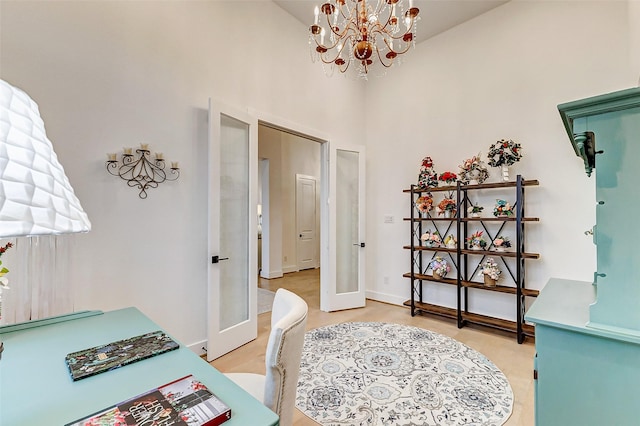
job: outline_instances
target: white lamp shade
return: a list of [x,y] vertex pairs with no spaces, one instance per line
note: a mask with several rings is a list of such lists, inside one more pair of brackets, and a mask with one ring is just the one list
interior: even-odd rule
[[91,230],[91,225],[77,198],[45,132],[44,123],[40,116],[38,106],[26,93],[0,79],[0,237],[27,236],[85,232]]

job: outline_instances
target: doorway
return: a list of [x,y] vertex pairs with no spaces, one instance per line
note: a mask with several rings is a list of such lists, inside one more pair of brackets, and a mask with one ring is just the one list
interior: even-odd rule
[[280,278],[285,274],[302,270],[320,267],[320,203],[321,171],[322,144],[318,141],[260,122],[258,128],[258,156],[261,167],[258,198],[261,209],[261,232],[259,236],[261,244],[260,277],[269,279]]

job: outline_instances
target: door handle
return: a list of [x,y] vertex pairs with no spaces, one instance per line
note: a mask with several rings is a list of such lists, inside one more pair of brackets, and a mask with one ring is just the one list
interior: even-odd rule
[[363,242],[361,243],[356,243],[352,244],[355,246],[359,246],[363,248],[365,247],[365,243]]
[[212,264],[216,264],[220,262],[219,261],[223,260],[227,260],[229,259],[228,257],[222,258],[216,255],[217,256],[212,256]]

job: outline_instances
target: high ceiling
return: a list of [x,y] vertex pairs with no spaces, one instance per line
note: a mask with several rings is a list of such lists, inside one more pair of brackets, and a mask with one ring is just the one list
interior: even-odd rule
[[[417,42],[421,42],[503,4],[509,0],[414,0],[414,7],[419,7],[421,20],[418,25]],[[306,25],[312,24],[314,6],[322,4],[328,0],[274,0],[274,2]],[[403,1],[408,5],[408,0]]]

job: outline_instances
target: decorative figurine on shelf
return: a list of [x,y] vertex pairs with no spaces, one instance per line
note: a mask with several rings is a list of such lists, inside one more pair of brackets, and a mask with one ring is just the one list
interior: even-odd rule
[[446,218],[451,218],[455,216],[456,212],[456,201],[449,197],[443,199],[438,205],[436,209],[439,215],[443,215]]
[[433,188],[438,186],[438,176],[433,167],[433,162],[431,158],[427,156],[423,158],[418,180],[418,187],[423,188]]
[[456,237],[452,234],[450,234],[445,238],[444,243],[446,248],[452,249],[456,249],[457,247],[457,241]]
[[459,175],[460,181],[465,184],[481,184],[490,176],[486,164],[481,159],[481,152],[477,155],[465,160],[462,165],[458,166],[460,170]]
[[500,279],[501,272],[496,261],[492,258],[488,258],[480,265],[481,269],[479,275],[483,276],[485,286],[492,287],[496,287],[496,282]]
[[430,262],[429,267],[432,269],[433,277],[437,279],[441,279],[446,277],[447,273],[451,271],[451,267],[445,259],[439,256],[437,256]]
[[486,240],[484,239],[483,235],[483,231],[476,231],[470,236],[465,239],[467,244],[468,249],[473,250],[485,250],[488,244]]
[[477,218],[481,217],[481,213],[484,208],[485,207],[474,204],[467,209],[467,211],[472,218]]
[[428,247],[435,248],[440,247],[442,241],[440,236],[437,230],[432,232],[431,230],[427,230],[424,234],[422,234],[420,239],[423,241],[423,246]]
[[457,179],[458,178],[456,174],[452,172],[446,171],[439,176],[438,180],[445,183],[448,185],[453,185],[456,183]]
[[496,251],[502,252],[506,250],[507,248],[511,248],[512,245],[510,240],[509,237],[505,236],[499,236],[493,240],[493,246],[495,247]]
[[497,199],[494,207],[493,214],[496,217],[511,217],[514,215],[513,208],[507,201],[501,199]]
[[520,144],[510,140],[501,139],[494,144],[490,146],[488,154],[489,165],[493,167],[501,167],[504,182],[509,180],[509,171],[508,167],[519,161],[522,157],[522,149]]
[[433,198],[431,193],[427,191],[426,195],[421,196],[417,198],[416,203],[416,207],[421,213],[428,214],[433,208]]

